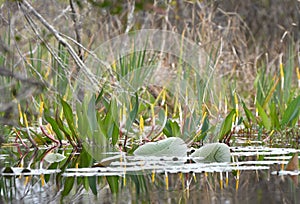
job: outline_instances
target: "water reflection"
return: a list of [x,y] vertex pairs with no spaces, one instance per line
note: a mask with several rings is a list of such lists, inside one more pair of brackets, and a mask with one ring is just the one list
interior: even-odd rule
[[[9,202],[14,203],[20,202],[25,203],[55,203],[60,202],[67,203],[71,202],[82,203],[94,202],[101,203],[228,203],[299,203],[300,191],[288,174],[293,174],[298,178],[298,172],[283,172],[285,166],[293,153],[299,151],[294,149],[252,147],[248,148],[234,148],[232,163],[211,163],[207,164],[195,163],[187,163],[188,158],[145,158],[114,154],[104,156],[115,158],[105,166],[90,168],[97,162],[85,151],[72,153],[72,149],[61,149],[57,148],[26,152],[13,146],[9,151],[1,149],[0,161],[2,166],[0,180],[1,203]],[[58,162],[50,163],[43,158],[52,153],[63,154],[66,158]]]

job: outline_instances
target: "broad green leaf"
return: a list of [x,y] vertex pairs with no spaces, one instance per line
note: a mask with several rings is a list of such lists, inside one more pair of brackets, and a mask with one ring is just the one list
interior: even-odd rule
[[127,119],[125,128],[128,132],[131,127],[137,115],[139,105],[138,96],[138,95],[139,94],[135,93],[135,103],[133,108],[131,112],[130,110],[129,117],[128,119]]
[[63,138],[63,136],[56,121],[47,114],[44,114],[44,116],[47,122],[49,122],[52,128],[52,129],[58,138],[60,142],[61,142],[61,141]]
[[119,127],[120,126],[116,125],[116,123],[113,123],[112,126],[112,134],[111,132],[112,144],[115,145],[119,140]]
[[247,118],[249,122],[251,121],[255,121],[256,120],[254,116],[251,111],[247,108],[244,102],[242,100],[242,105],[245,112]]
[[66,157],[64,155],[57,153],[50,153],[46,155],[44,159],[46,161],[49,163],[59,162],[65,159]]
[[208,132],[209,126],[209,121],[208,116],[206,116],[203,122],[201,130],[202,134],[204,134],[204,138],[202,139],[205,139],[206,135],[207,130]]
[[273,128],[278,129],[280,126],[278,116],[278,114],[276,110],[276,105],[273,101],[270,106],[270,113],[271,123]]
[[271,122],[270,118],[269,118],[264,110],[258,102],[257,101],[256,105],[258,112],[259,116],[260,116],[262,121],[262,125],[268,130],[272,129],[271,128]]
[[119,187],[119,177],[117,176],[106,176],[107,181],[110,187],[112,194],[114,194],[118,193]]
[[63,107],[63,112],[66,119],[69,127],[72,133],[72,135],[76,137],[77,135],[75,130],[74,121],[73,114],[72,110],[70,106],[67,102],[62,99],[61,98],[61,103]]
[[98,125],[97,121],[96,114],[95,102],[96,100],[94,96],[92,96],[88,105],[87,115],[89,120],[89,125],[92,131],[93,132],[98,131]]
[[64,197],[68,195],[72,189],[74,184],[75,178],[76,177],[66,177],[66,179],[64,183],[64,188],[62,192],[62,196]]
[[[78,130],[80,134],[81,137],[85,136],[87,132],[88,124],[87,124],[88,122],[86,118],[84,118],[85,114],[84,114],[82,109],[83,109],[79,103],[77,103],[76,106],[76,112],[78,120],[77,121],[78,126]],[[82,139],[84,140],[83,137]]]
[[163,130],[163,133],[168,137],[177,137],[181,135],[180,128],[177,122],[175,121],[170,120],[172,119],[168,119]]
[[113,97],[110,102],[110,104],[108,110],[108,111],[105,117],[103,126],[101,127],[103,128],[105,133],[107,132],[111,124],[118,119],[118,109],[116,100]]
[[191,155],[194,161],[199,162],[230,162],[230,150],[228,146],[226,144],[222,143],[212,143],[210,144],[204,145],[204,146],[198,149],[193,153]]
[[83,149],[80,154],[79,159],[79,166],[80,168],[85,167],[90,167],[92,164],[92,160],[93,160],[90,154],[84,149]]
[[284,112],[281,123],[282,126],[291,125],[289,126],[293,125],[294,121],[296,121],[299,116],[300,112],[300,96],[294,99],[294,100],[290,102],[288,106]]
[[223,140],[224,137],[230,132],[232,127],[233,118],[235,115],[236,111],[234,108],[227,116],[224,120],[221,127],[218,138],[219,138],[219,141]]
[[90,187],[89,184],[89,177],[83,177],[83,182],[82,182],[85,190],[88,191]]
[[62,121],[59,117],[60,116],[56,115],[56,121],[58,125],[59,128],[61,128],[59,129],[63,131],[66,137],[69,141],[69,142],[73,142],[73,138],[72,140],[71,135],[72,134],[70,130],[64,125]]
[[111,138],[113,144],[116,144],[119,138],[119,134],[118,117],[118,112],[116,100],[113,98],[112,98],[108,107],[108,110],[106,114],[104,119],[100,119],[99,114],[98,116],[98,120],[99,132],[98,137],[109,138]]
[[106,87],[107,82],[105,82],[101,90],[96,99],[95,104],[97,105],[101,100],[104,93],[104,91]]
[[157,157],[164,156],[175,156],[182,157],[186,156],[187,150],[187,146],[184,141],[180,138],[176,137],[171,137],[157,142],[151,142],[147,143],[142,146],[138,147],[134,152],[135,157],[136,156],[159,156]]
[[97,177],[95,176],[92,176],[88,177],[88,179],[90,188],[95,196],[96,194],[97,196]]
[[200,136],[197,137],[195,141],[196,142],[205,140],[205,139],[207,135],[207,133],[209,129],[209,121],[208,116],[205,116],[205,118],[202,125],[201,132]]

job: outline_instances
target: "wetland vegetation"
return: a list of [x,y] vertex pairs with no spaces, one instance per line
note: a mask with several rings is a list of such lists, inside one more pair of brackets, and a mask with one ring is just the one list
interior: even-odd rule
[[299,203],[298,158],[300,135],[300,54],[299,50],[300,24],[299,1],[278,2],[274,0],[254,1],[183,1],[169,0],[101,1],[87,0],[13,1],[0,1],[0,168],[0,203],[26,202],[125,203],[219,203]]

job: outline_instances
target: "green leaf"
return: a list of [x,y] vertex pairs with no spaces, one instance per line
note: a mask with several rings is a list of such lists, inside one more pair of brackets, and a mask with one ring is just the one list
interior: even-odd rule
[[129,117],[128,119],[127,119],[125,128],[128,132],[131,127],[137,115],[139,105],[138,96],[138,95],[139,94],[135,93],[135,103],[133,108],[131,112],[130,110]]
[[251,111],[247,108],[244,102],[242,100],[242,105],[247,118],[249,122],[251,121],[255,121],[256,120],[254,116]]
[[230,162],[230,150],[228,146],[226,144],[222,143],[212,143],[210,144],[204,145],[204,146],[198,149],[193,153],[191,155],[192,159],[197,162]]
[[292,126],[293,126],[299,116],[300,110],[300,96],[294,99],[294,100],[290,102],[288,106],[284,112],[281,123],[281,126],[287,126],[285,125]]
[[57,153],[50,153],[46,155],[44,159],[46,161],[49,163],[59,162],[65,159],[66,157],[64,155]]
[[227,116],[224,120],[221,126],[221,127],[218,138],[219,138],[219,141],[223,140],[224,137],[230,132],[232,127],[233,118],[235,115],[236,111],[234,108]]
[[277,110],[276,105],[273,101],[270,106],[270,115],[272,127],[276,129],[280,128],[279,120],[278,118],[278,114],[276,110]]
[[96,194],[97,196],[97,184],[96,180],[97,182],[97,177],[95,176],[92,176],[88,177],[88,179],[90,188],[95,196]]
[[271,122],[270,118],[269,118],[264,110],[258,102],[257,101],[256,105],[258,112],[259,116],[261,117],[262,123],[261,123],[264,127],[265,128],[268,130],[272,129],[271,128]]
[[119,177],[117,176],[106,176],[107,181],[110,187],[112,194],[117,194],[119,189]]
[[63,112],[66,119],[69,127],[72,133],[72,135],[76,137],[77,135],[75,130],[74,121],[73,114],[72,110],[70,106],[67,102],[62,99],[61,98],[61,103],[63,107]]
[[73,140],[70,135],[71,135],[71,131],[64,125],[62,121],[59,117],[60,116],[56,115],[56,121],[60,130],[62,130],[69,141],[70,142],[74,141]]
[[78,120],[77,122],[78,126],[78,130],[80,134],[79,134],[81,138],[83,140],[85,139],[81,137],[85,136],[87,134],[88,122],[87,117],[84,117],[87,115],[82,112],[84,112],[83,109],[79,103],[77,103],[76,106],[76,112]]
[[112,126],[112,134],[111,132],[112,144],[115,145],[119,140],[119,127],[120,126],[116,125],[116,123],[113,123]]
[[89,177],[83,177],[83,183],[82,181],[84,189],[87,191],[88,191],[90,187],[89,184]]
[[80,154],[79,159],[79,166],[80,168],[89,167],[91,166],[93,162],[92,163],[92,158],[90,154],[84,149],[83,149]]
[[106,114],[104,119],[100,119],[100,117],[98,114],[98,122],[99,132],[98,136],[105,138],[111,138],[112,140],[112,144],[115,145],[119,139],[119,135],[118,116],[118,109],[116,101],[114,98],[112,98],[108,107],[108,110]]
[[107,114],[106,115],[104,119],[104,122],[102,127],[104,130],[104,132],[107,132],[111,124],[118,119],[118,109],[116,100],[113,97],[110,102],[110,103]]
[[209,121],[208,116],[206,116],[203,122],[201,129],[201,134],[198,139],[197,141],[203,140],[201,141],[205,140],[206,136],[207,136],[207,132],[209,129]]
[[61,142],[61,141],[63,138],[63,136],[56,121],[48,115],[48,112],[46,115],[46,111],[44,115],[44,116],[47,122],[49,122],[50,126],[51,124],[52,129],[58,138],[60,142]]
[[187,146],[184,141],[180,138],[176,137],[171,137],[157,142],[151,142],[147,143],[142,146],[138,147],[134,152],[135,157],[136,156],[159,156],[157,157],[164,156],[175,156],[182,157],[186,156],[187,150]]
[[92,131],[93,132],[98,131],[98,125],[96,115],[96,111],[95,104],[96,100],[94,96],[92,96],[88,105],[88,108],[87,113],[89,125]]
[[176,137],[181,136],[180,128],[177,122],[175,121],[170,120],[172,119],[168,119],[163,130],[163,133],[168,137]]
[[64,183],[64,188],[62,192],[62,196],[64,197],[68,195],[72,189],[74,184],[75,178],[76,177],[66,177],[66,179]]
[[104,93],[105,88],[104,90],[105,86],[106,87],[107,82],[105,82],[101,90],[96,99],[95,104],[97,105],[101,100]]

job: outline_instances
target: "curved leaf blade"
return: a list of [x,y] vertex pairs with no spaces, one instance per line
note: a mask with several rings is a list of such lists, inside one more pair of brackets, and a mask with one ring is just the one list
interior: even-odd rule
[[219,141],[223,140],[224,137],[231,131],[233,118],[235,115],[236,111],[234,108],[227,116],[223,122],[219,133]]
[[268,130],[272,129],[271,128],[271,121],[269,117],[268,116],[265,111],[259,103],[257,101],[256,105],[258,112],[258,113],[260,116],[262,121],[262,125]]
[[298,117],[299,117],[300,111],[300,96],[299,96],[293,100],[288,106],[284,112],[281,123],[282,126],[291,125],[292,125],[294,120]]

